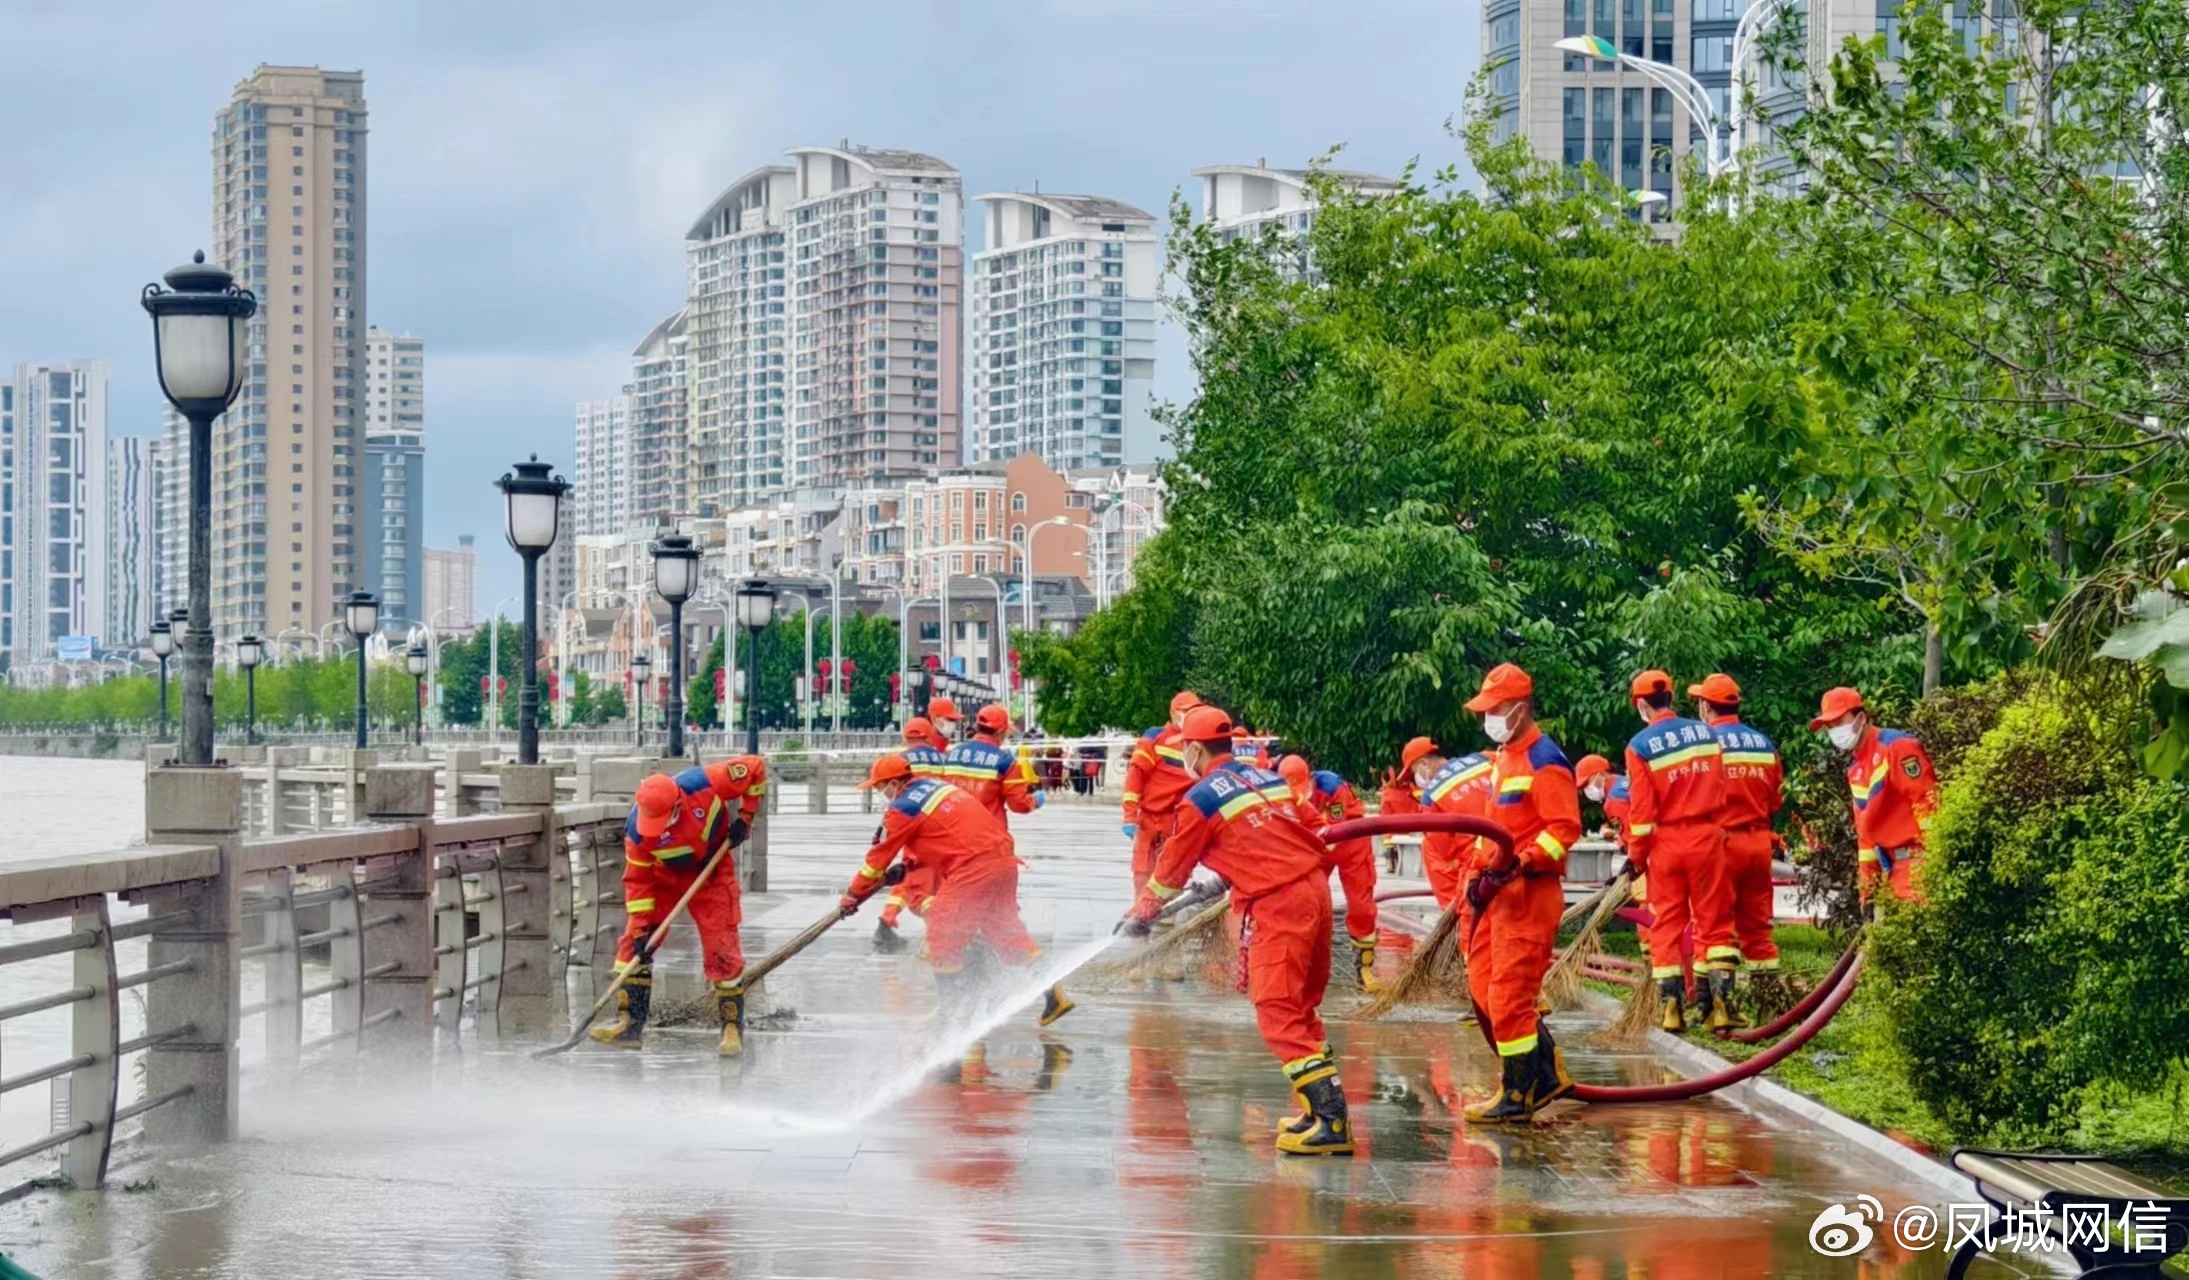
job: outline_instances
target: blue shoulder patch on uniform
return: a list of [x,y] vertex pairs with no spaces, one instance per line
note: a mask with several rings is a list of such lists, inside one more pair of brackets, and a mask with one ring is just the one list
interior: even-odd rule
[[1914,735],[1897,729],[1881,728],[1878,732],[1877,743],[1881,746],[1888,746],[1905,739],[1911,739]]
[[1775,743],[1764,733],[1736,719],[1710,728],[1726,751],[1776,752]]
[[1341,776],[1332,771],[1318,770],[1311,773],[1311,785],[1318,791],[1327,795],[1334,795],[1346,784]]
[[674,779],[681,790],[687,794],[696,794],[707,789],[711,786],[704,767],[697,766],[680,771]]
[[947,784],[932,778],[917,778],[907,785],[891,805],[892,809],[909,816],[919,816],[923,811],[925,803]]
[[1607,799],[1624,801],[1630,799],[1628,780],[1624,775],[1619,775],[1611,785],[1607,795]]
[[1141,733],[1140,737],[1142,741],[1151,741],[1159,737],[1164,730],[1165,726],[1159,726],[1145,730]]
[[1650,760],[1691,747],[1700,742],[1716,742],[1715,731],[1701,722],[1686,717],[1672,716],[1651,723],[1636,733],[1629,743],[1629,748],[1644,760]]
[[644,843],[644,839],[640,834],[637,827],[637,811],[635,806],[627,817],[625,839],[636,846]]
[[1250,789],[1249,785],[1241,776],[1227,769],[1218,769],[1209,773],[1196,782],[1187,792],[1186,798],[1204,818],[1214,817],[1226,801]]
[[1540,735],[1528,750],[1528,759],[1532,768],[1538,770],[1553,766],[1571,770],[1571,765],[1559,744],[1547,735]]

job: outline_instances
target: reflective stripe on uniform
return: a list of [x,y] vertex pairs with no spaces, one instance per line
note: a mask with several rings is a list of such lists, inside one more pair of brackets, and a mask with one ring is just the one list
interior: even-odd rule
[[672,859],[688,858],[694,854],[694,847],[686,845],[664,846],[654,851],[654,856],[659,860],[665,862]]
[[644,898],[627,900],[624,904],[624,908],[627,914],[635,914],[650,911],[655,907],[655,900],[650,897]]
[[1653,772],[1667,770],[1698,759],[1720,755],[1723,749],[1714,741],[1697,743],[1652,759],[1649,763]]
[[1151,876],[1146,886],[1151,895],[1160,901],[1167,901],[1178,896],[1182,892],[1182,888],[1171,888],[1162,884]]
[[1155,753],[1164,760],[1182,764],[1183,760],[1182,749],[1166,745],[1155,747]]
[[1656,823],[1636,823],[1629,826],[1628,835],[1632,837],[1646,836],[1654,832]]
[[647,855],[632,856],[627,853],[626,858],[626,865],[644,868],[655,865],[653,859]]
[[1124,803],[1137,803],[1140,798],[1139,792],[1128,791],[1123,794],[1122,799]]
[[1779,957],[1774,956],[1757,960],[1744,957],[1744,962],[1750,969],[1760,971],[1776,971],[1780,966]]
[[1532,1053],[1538,1045],[1538,1034],[1532,1033],[1514,1040],[1497,1042],[1497,1051],[1501,1057],[1511,1057]]
[[1238,815],[1255,806],[1268,804],[1267,798],[1256,792],[1245,792],[1231,798],[1218,809],[1219,816],[1227,820],[1235,819]]
[[1737,765],[1767,767],[1778,763],[1777,754],[1770,752],[1747,752],[1724,752],[1722,758],[1725,765]]
[[871,880],[880,880],[885,876],[886,871],[876,869],[868,864],[862,864],[859,869],[859,876],[864,879]]
[[1652,978],[1659,980],[1670,978],[1675,978],[1683,976],[1683,968],[1679,965],[1660,965],[1652,968]]
[[1562,860],[1567,851],[1566,846],[1555,838],[1548,830],[1538,833],[1535,842],[1554,861]]
[[1880,861],[1878,852],[1874,847],[1865,847],[1858,850],[1858,864],[1876,864]]

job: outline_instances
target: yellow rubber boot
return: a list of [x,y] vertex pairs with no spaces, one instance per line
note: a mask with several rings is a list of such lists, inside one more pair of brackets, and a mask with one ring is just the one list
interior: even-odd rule
[[643,1032],[650,1013],[651,966],[636,965],[618,992],[615,1018],[611,1022],[591,1028],[588,1034],[596,1042],[614,1047],[636,1049],[642,1046]]
[[1381,983],[1373,971],[1377,955],[1375,939],[1371,938],[1366,940],[1355,940],[1353,945],[1356,953],[1356,976],[1359,987],[1364,994],[1375,995],[1381,992]]
[[736,981],[719,981],[713,984],[723,1026],[717,1054],[722,1057],[740,1057],[743,1049],[742,1033],[744,1021],[745,997],[741,987]]

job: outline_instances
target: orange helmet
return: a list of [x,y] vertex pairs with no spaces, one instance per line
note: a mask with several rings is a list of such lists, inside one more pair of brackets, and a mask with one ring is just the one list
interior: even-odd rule
[[1688,687],[1689,696],[1726,706],[1738,705],[1741,700],[1741,689],[1732,677],[1723,673],[1713,673],[1700,683]]
[[1170,715],[1175,718],[1192,709],[1204,705],[1203,701],[1197,693],[1187,690],[1176,693],[1169,703]]
[[635,792],[635,802],[638,813],[637,829],[641,838],[650,839],[660,836],[672,822],[683,792],[673,777],[666,774],[653,774],[644,779]]
[[870,790],[890,781],[910,778],[912,774],[910,763],[900,754],[882,756],[874,763],[866,780],[856,786],[858,790]]
[[1611,773],[1611,766],[1607,758],[1599,754],[1588,754],[1581,758],[1574,767],[1574,778],[1577,786],[1585,786],[1592,778]]
[[1304,756],[1297,754],[1287,754],[1278,761],[1277,771],[1295,791],[1303,791],[1310,780],[1311,770]]
[[1429,736],[1417,736],[1409,741],[1402,750],[1400,768],[1402,773],[1409,772],[1424,758],[1439,753],[1439,748]]
[[1231,750],[1234,727],[1231,717],[1220,708],[1201,704],[1192,707],[1187,713],[1181,726],[1181,736],[1186,742],[1220,743],[1225,751]]
[[1661,694],[1666,695],[1672,694],[1673,682],[1668,672],[1658,669],[1647,669],[1636,675],[1630,683],[1630,698],[1639,698]]
[[1000,703],[990,703],[982,707],[975,716],[976,727],[981,730],[996,733],[1007,732],[1012,725],[1008,711]]
[[963,717],[953,700],[946,697],[937,697],[930,700],[926,709],[929,720],[962,720]]
[[1511,663],[1502,663],[1487,672],[1476,696],[1465,704],[1466,710],[1478,713],[1487,712],[1507,702],[1533,696],[1532,678],[1520,667]]
[[903,738],[907,743],[926,744],[934,732],[933,725],[926,717],[916,716],[909,719],[903,727]]
[[1812,731],[1823,729],[1828,724],[1844,717],[1854,711],[1864,709],[1865,705],[1861,692],[1851,687],[1835,687],[1822,694],[1819,714],[1808,723]]

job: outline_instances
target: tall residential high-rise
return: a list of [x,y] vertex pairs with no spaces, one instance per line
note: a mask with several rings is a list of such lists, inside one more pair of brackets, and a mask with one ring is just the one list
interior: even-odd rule
[[829,492],[928,473],[960,457],[963,183],[951,165],[916,152],[852,146],[790,148],[791,165],[755,169],[714,201],[687,233],[689,351],[698,510],[716,513],[792,494]]
[[12,508],[0,549],[12,563],[1,577],[11,591],[6,656],[10,664],[52,659],[66,640],[100,639],[105,629],[107,577],[107,368],[97,359],[51,364],[19,364],[0,396],[0,449],[12,455]]
[[477,624],[476,587],[476,556],[473,535],[466,534],[458,536],[458,547],[453,550],[425,548],[422,580],[424,619],[434,628],[469,629]]
[[977,197],[987,208],[986,248],[973,256],[971,273],[972,459],[1008,459],[1030,452],[1058,471],[1152,460],[1159,440],[1150,413],[1159,273],[1154,219],[1144,211],[1114,200],[1090,196],[1002,193]]
[[423,340],[407,334],[397,335],[369,326],[366,331],[367,377],[364,476],[358,491],[358,543],[363,564],[361,587],[378,595],[384,625],[397,630],[426,620],[422,602],[424,473],[425,347]]
[[[1318,201],[1309,170],[1270,168],[1263,159],[1253,166],[1235,165],[1204,166],[1191,172],[1203,182],[1202,215],[1225,240],[1256,236],[1271,228],[1283,236],[1303,237],[1312,224]],[[1345,190],[1358,195],[1387,194],[1398,190],[1398,183],[1380,175],[1360,171],[1329,169],[1325,173]]]
[[106,542],[106,573],[101,640],[106,647],[120,649],[134,648],[147,640],[156,602],[153,575],[152,506],[152,478],[146,463],[158,442],[135,436],[110,437],[105,458]]
[[622,533],[631,516],[632,476],[632,443],[628,394],[576,404],[574,488],[566,505],[571,520],[566,535],[593,536]]
[[213,441],[213,615],[219,632],[310,630],[337,616],[342,596],[363,585],[366,553],[361,537],[367,402],[366,315],[367,114],[360,73],[264,64],[236,87],[231,103],[216,115],[212,139],[214,256],[256,294],[260,305],[248,328],[253,363],[238,400],[215,426]]
[[676,517],[690,511],[687,311],[682,308],[656,326],[634,352],[628,398],[631,487],[629,520],[640,528],[673,522]]
[[17,561],[15,546],[17,515],[16,448],[13,382],[0,382],[0,666],[13,662],[16,633]]
[[162,408],[162,434],[151,441],[147,455],[152,525],[152,560],[155,612],[152,621],[160,620],[187,606],[188,528],[188,479],[190,467],[189,431],[186,421],[170,407]]

